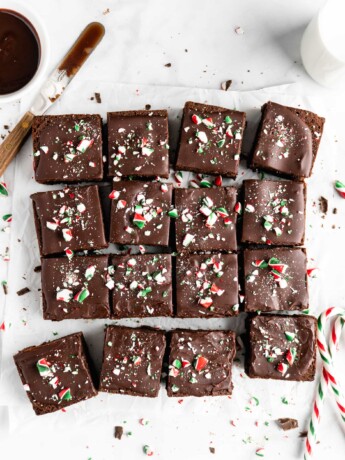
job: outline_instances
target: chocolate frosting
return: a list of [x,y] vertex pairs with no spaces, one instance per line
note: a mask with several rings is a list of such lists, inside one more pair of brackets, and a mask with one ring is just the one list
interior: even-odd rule
[[[250,249],[244,251],[245,299],[245,311],[303,310],[308,308],[309,302],[307,284],[307,259],[305,249],[289,248],[273,248],[269,249]],[[257,265],[261,262],[261,267]],[[282,267],[274,266],[278,264]],[[280,273],[281,268],[284,273]],[[274,258],[279,261],[273,261]]]
[[[47,255],[61,253],[67,248],[73,251],[80,250],[86,250],[101,249],[107,247],[104,232],[102,215],[99,197],[98,187],[94,185],[92,186],[76,187],[66,188],[62,190],[35,193],[31,196],[33,203],[37,235],[40,247],[41,255]],[[72,239],[68,234],[70,230]]]
[[135,329],[127,327],[109,326],[106,329],[104,347],[103,361],[100,380],[100,391],[138,396],[156,397],[159,393],[162,364],[166,341],[165,336],[163,332],[144,328]]
[[112,263],[114,267],[114,278],[115,286],[113,292],[113,316],[116,318],[133,317],[166,316],[172,316],[173,312],[172,303],[171,262],[171,256],[168,254],[147,254],[143,255],[128,255],[122,256],[116,255],[112,257]]
[[[217,187],[219,188],[197,189],[175,189],[175,205],[178,212],[178,216],[176,220],[176,247],[179,252],[186,251],[188,252],[208,250],[217,250],[231,251],[237,249],[236,234],[236,224],[237,216],[234,211],[234,207],[236,202],[236,189],[232,187]],[[212,224],[208,225],[207,216],[199,210],[204,206],[216,215],[216,221]],[[223,207],[228,217],[221,217],[219,209]],[[191,242],[186,244],[190,235]]]
[[[87,319],[98,318],[106,318],[110,316],[109,295],[109,290],[106,285],[108,272],[108,255],[98,255],[96,256],[74,256],[70,261],[66,257],[43,259],[41,260],[42,270],[41,269],[43,309],[44,318],[59,321],[65,319],[74,319],[83,318]],[[85,289],[89,293],[85,300],[80,301],[72,299]]]
[[151,177],[160,176],[165,178],[169,177],[169,154],[168,121],[168,114],[166,110],[156,110],[148,111],[134,111],[116,112],[108,113],[108,140],[109,162],[109,176],[132,176]]
[[244,202],[243,219],[242,242],[247,243],[290,246],[303,244],[305,231],[305,211],[306,189],[305,184],[291,181],[274,180],[244,180]]
[[44,183],[78,182],[103,179],[102,140],[102,121],[100,115],[57,115],[55,116],[43,116],[34,118],[33,127],[33,138],[34,160],[35,178],[37,182]]
[[207,174],[220,174],[226,177],[237,177],[244,128],[245,126],[245,113],[209,105],[190,102],[186,102],[180,134],[180,142],[176,169],[199,172]]
[[[285,380],[306,381],[314,379],[315,372],[316,352],[316,319],[311,316],[288,316],[262,315],[253,317],[250,321],[249,326],[249,352],[247,358],[247,365],[248,375],[251,377],[278,379]],[[288,364],[287,353],[294,350],[296,355],[292,364]],[[277,369],[280,363],[287,367],[285,373]],[[286,336],[290,333],[290,339]]]
[[[81,401],[96,396],[97,392],[95,388],[91,377],[86,355],[86,351],[83,334],[80,332],[37,346],[29,347],[17,353],[14,357],[15,362],[23,384],[29,398],[37,415],[53,412]],[[37,366],[39,360],[45,360],[50,365],[47,369],[46,375],[41,374]],[[70,399],[62,398],[61,391],[70,389]]]
[[254,149],[252,165],[255,168],[271,169],[285,174],[297,177],[309,177],[313,162],[313,148],[312,133],[309,127],[302,118],[298,116],[295,109],[283,106],[269,101],[264,107],[263,115],[256,145]]
[[232,316],[238,314],[238,279],[237,258],[236,254],[190,254],[176,257],[176,296],[177,316],[182,317],[215,317]]
[[[124,181],[114,182],[113,190],[120,194],[112,201],[111,218],[110,241],[114,243],[123,244],[136,244],[151,245],[168,246],[169,240],[169,236],[170,218],[167,214],[171,206],[172,190],[172,186],[167,183],[167,191],[162,190],[162,184],[158,182]],[[139,228],[135,223],[135,214],[139,214],[141,211],[145,219],[143,228]],[[136,206],[140,206],[144,209],[140,210]]]
[[168,396],[206,396],[227,395],[231,394],[232,390],[231,375],[232,377],[232,362],[235,355],[235,333],[231,331],[196,331],[179,330],[172,332],[171,337],[169,361],[169,374],[167,384],[167,388]]

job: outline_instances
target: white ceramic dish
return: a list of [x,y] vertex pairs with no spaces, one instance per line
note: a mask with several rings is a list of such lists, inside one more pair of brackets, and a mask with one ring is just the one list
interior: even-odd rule
[[23,87],[16,91],[8,94],[0,95],[0,105],[20,99],[24,95],[38,87],[39,83],[42,83],[43,78],[46,74],[50,50],[48,33],[42,20],[31,10],[29,6],[20,4],[14,1],[8,0],[3,0],[0,5],[0,9],[13,11],[14,13],[18,13],[29,21],[37,33],[39,39],[40,51],[40,61],[36,72],[32,79]]

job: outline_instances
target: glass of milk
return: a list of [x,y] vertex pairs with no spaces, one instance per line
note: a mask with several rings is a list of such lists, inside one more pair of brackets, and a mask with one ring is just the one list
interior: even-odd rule
[[319,83],[324,86],[332,88],[337,88],[345,90],[345,0],[329,0],[309,24],[304,33],[301,44],[301,54],[303,65],[312,78]]

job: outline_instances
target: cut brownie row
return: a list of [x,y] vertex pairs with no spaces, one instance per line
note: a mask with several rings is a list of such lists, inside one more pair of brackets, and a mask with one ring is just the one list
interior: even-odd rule
[[[112,202],[111,209],[110,242],[120,244],[152,245],[165,247],[169,246],[170,218],[175,221],[176,248],[180,252],[211,251],[237,251],[236,223],[238,214],[241,210],[241,205],[237,200],[236,188],[228,187],[189,189],[175,189],[174,206],[172,204],[172,186],[161,182],[120,181],[114,183],[114,187],[109,196]],[[63,253],[68,249],[73,251],[102,249],[108,246],[105,235],[101,204],[98,187],[92,186],[73,187],[52,191],[36,193],[32,195],[36,227],[41,255],[45,256]],[[247,180],[243,184],[244,194],[242,243],[282,246],[298,246],[304,243],[306,189],[305,184],[291,181]]]
[[[29,347],[15,354],[14,359],[25,390],[37,415],[53,412],[97,395],[97,386],[95,377],[91,371],[92,367],[82,333],[80,332],[37,346]],[[232,391],[231,373],[232,363],[235,353],[235,333],[230,331],[197,331],[175,330],[169,336],[170,340],[169,373],[167,384],[168,396],[183,396],[230,395]],[[103,360],[98,390],[106,392],[137,396],[157,397],[159,392],[163,362],[166,345],[165,332],[146,328],[135,329],[127,327],[107,326],[105,334]]]
[[[169,177],[169,148],[168,115],[166,110],[158,110],[146,111],[140,110],[108,113],[107,122],[108,136],[107,141],[108,151],[104,161],[102,149],[102,123],[100,115],[64,115],[35,117],[33,126],[34,167],[36,180],[41,183],[66,183],[97,180],[102,180],[104,176],[103,163],[108,161],[108,176],[113,177],[133,177],[151,178],[157,176],[165,178]],[[191,102],[187,102],[184,109],[181,127],[176,169],[191,171],[204,174],[217,174],[232,178],[237,177],[246,117],[245,113],[216,106]],[[264,170],[291,178],[301,180],[310,176],[323,131],[324,119],[309,111],[283,106],[269,101],[262,109],[262,117],[251,161],[251,168]]]
[[[31,346],[17,353],[14,358],[23,385],[37,415],[53,412],[97,395],[97,384],[82,333],[80,332],[37,346]],[[312,381],[315,375],[316,351],[316,319],[310,316],[281,316],[261,315],[249,319],[249,347],[246,354],[246,370],[250,378],[259,378],[304,381]],[[169,349],[167,387],[168,396],[205,396],[232,395],[232,363],[236,352],[235,333],[231,331],[176,330],[169,333]],[[128,327],[107,326],[105,335],[102,367],[98,389],[105,392],[136,396],[157,397],[159,392],[163,361],[166,345],[165,332],[146,328],[133,329]]]
[[[236,315],[239,311],[239,291],[237,254],[186,254],[175,257],[172,271],[171,255],[167,254],[74,256],[42,259],[42,287],[43,317],[48,320],[107,318],[146,317],[173,316],[172,278],[175,280],[175,294],[176,316],[184,318],[201,317],[223,317]],[[248,249],[244,251],[244,296],[244,310],[248,312],[263,311],[286,311],[303,310],[308,308],[307,259],[305,250],[300,248],[268,248],[266,249]]]

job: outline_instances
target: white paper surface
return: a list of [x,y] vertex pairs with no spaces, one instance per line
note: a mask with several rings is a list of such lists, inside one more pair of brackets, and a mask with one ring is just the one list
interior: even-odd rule
[[[105,323],[137,325],[158,325],[165,329],[178,327],[201,328],[227,328],[243,332],[243,313],[239,318],[223,319],[151,319],[114,321],[106,320],[70,320],[59,322],[44,321],[41,314],[40,287],[40,275],[32,270],[40,263],[30,199],[30,193],[54,188],[37,184],[33,179],[32,158],[32,144],[29,140],[16,159],[15,168],[9,183],[10,197],[0,201],[1,215],[13,211],[10,239],[10,259],[7,276],[10,294],[1,297],[5,306],[0,312],[0,324],[4,319],[6,330],[0,334],[2,353],[0,392],[0,405],[8,408],[9,434],[14,435],[21,433],[40,433],[40,441],[49,443],[52,429],[65,433],[66,442],[49,452],[49,459],[63,458],[63,454],[75,459],[142,458],[142,444],[150,444],[158,457],[165,460],[175,458],[210,458],[209,446],[216,448],[215,458],[255,459],[255,449],[265,446],[265,458],[296,459],[301,457],[303,443],[298,434],[306,428],[316,383],[302,383],[252,380],[244,375],[242,351],[238,355],[240,362],[235,363],[233,375],[234,389],[232,397],[184,398],[181,404],[177,398],[168,398],[163,387],[157,399],[101,394],[91,400],[71,407],[64,413],[60,412],[40,417],[35,416],[15,368],[12,357],[21,348],[82,330],[89,345],[92,357],[99,368],[103,343],[103,331]],[[260,106],[269,99],[283,104],[308,108],[327,118],[324,135],[312,177],[308,182],[307,227],[306,247],[311,266],[320,268],[317,279],[310,279],[310,312],[316,316],[329,305],[345,306],[345,284],[342,265],[344,254],[344,229],[345,203],[333,189],[334,179],[345,180],[345,144],[343,136],[344,116],[335,101],[308,100],[303,95],[303,89],[295,86],[278,87],[249,92],[229,92],[183,88],[121,85],[104,82],[74,82],[49,113],[101,113],[104,119],[107,111],[141,109],[150,104],[153,109],[165,108],[169,110],[170,126],[173,137],[171,144],[175,144],[182,108],[186,100],[205,102],[245,111],[249,120],[245,140],[246,152],[260,116]],[[331,451],[334,459],[341,458],[331,446],[343,446],[343,432],[333,404],[328,401],[320,432],[321,443],[317,448],[315,459],[322,459]],[[282,416],[298,418],[300,428],[289,432],[281,432],[274,421]],[[135,432],[135,436],[114,442],[112,431],[115,424],[123,425],[125,419],[129,431]],[[258,177],[242,163],[237,181],[225,180],[223,185],[232,184],[240,185],[244,178]],[[327,197],[329,209],[326,217],[319,211],[319,196]],[[142,427],[137,422],[141,416],[152,420],[148,428]],[[20,297],[15,292],[24,287],[29,287],[32,292]],[[81,451],[80,443],[93,445],[94,452]],[[101,94],[102,104],[90,100],[95,91]],[[46,452],[38,450],[35,454],[35,460],[46,458]],[[257,407],[250,404],[251,396],[257,397],[260,403]],[[183,173],[187,183],[193,174]],[[103,446],[95,445],[95,433]],[[290,404],[281,403],[284,396]]]

